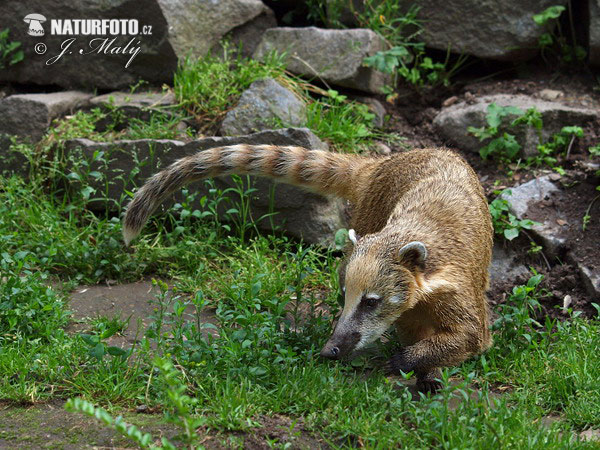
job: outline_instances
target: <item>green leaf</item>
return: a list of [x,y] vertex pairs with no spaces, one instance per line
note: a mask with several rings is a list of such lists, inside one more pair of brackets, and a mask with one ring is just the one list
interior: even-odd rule
[[94,347],[90,350],[89,355],[101,361],[105,353],[105,346],[104,344],[100,342]]
[[99,336],[95,335],[84,334],[80,334],[80,336],[84,341],[84,342],[90,346],[96,346],[100,341],[100,340]]
[[545,24],[550,20],[559,18],[561,14],[565,11],[565,6],[556,5],[548,8],[542,12],[533,16],[533,20],[534,20],[536,24],[540,25],[540,26]]
[[549,33],[544,33],[539,37],[538,41],[538,45],[542,48],[547,47],[553,44],[553,38],[551,34]]
[[124,349],[115,346],[111,346],[106,348],[106,352],[111,355],[113,356],[122,357],[126,356],[128,353],[128,351]]
[[508,241],[512,240],[517,237],[518,237],[519,233],[518,229],[516,228],[510,228],[504,230],[504,236]]

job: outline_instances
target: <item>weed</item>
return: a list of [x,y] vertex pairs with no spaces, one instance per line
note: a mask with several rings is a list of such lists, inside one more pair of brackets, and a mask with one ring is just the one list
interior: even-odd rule
[[18,48],[22,46],[20,42],[12,41],[9,40],[9,36],[10,30],[7,28],[0,31],[0,69],[5,69],[20,62],[24,59],[24,55],[23,51]]
[[382,134],[374,130],[372,124],[374,117],[366,105],[355,102],[347,102],[347,97],[333,90],[329,90],[320,100],[309,103],[307,110],[307,127],[314,131],[317,136],[333,144],[341,150],[358,153],[370,140]]
[[[538,142],[536,146],[537,154],[526,159],[525,164],[528,167],[550,166],[560,173],[565,172],[558,164],[557,156],[562,154],[567,159],[576,138],[583,138],[583,129],[578,126],[565,126],[559,132],[552,135],[549,140],[544,141],[542,134],[543,126],[542,114],[536,108],[531,108],[525,111],[513,106],[499,106],[495,103],[490,103],[487,108],[486,119],[487,125],[479,128],[469,126],[466,131],[483,141],[488,141],[480,150],[480,155],[484,160],[493,157],[506,164],[518,159],[523,145],[517,139],[516,134],[521,127],[532,129],[538,138]],[[506,118],[514,117],[507,125]]]
[[62,297],[45,284],[48,275],[36,271],[33,266],[34,258],[29,251],[22,250],[10,255],[7,251],[2,251],[0,257],[0,319],[0,343],[7,341],[18,342],[24,340],[42,341],[47,342],[55,339],[61,335],[63,326],[67,324],[68,312],[65,310]]
[[130,352],[119,347],[106,345],[108,344],[104,341],[115,335],[127,327],[128,321],[126,322],[121,321],[117,316],[111,320],[104,320],[96,321],[96,331],[92,334],[80,334],[80,336],[89,348],[89,356],[95,358],[99,361],[102,361],[105,356],[108,355],[115,357],[124,358],[128,356]]
[[528,219],[517,219],[510,211],[510,203],[503,196],[512,194],[508,189],[501,192],[496,192],[497,196],[489,205],[489,210],[491,215],[495,233],[503,236],[508,240],[512,240],[519,236],[520,232],[526,229],[531,229],[533,226],[541,224]]
[[[551,6],[542,12],[533,16],[533,20],[538,26],[543,27],[553,26],[554,31],[544,33],[539,37],[538,45],[543,59],[548,63],[547,54],[550,53],[557,57],[561,63],[567,65],[577,63],[581,63],[585,60],[587,53],[584,47],[578,45],[575,35],[575,25],[573,19],[573,14],[571,1],[567,1],[567,6],[557,5]],[[569,27],[572,35],[568,38],[563,31],[559,19],[563,12],[568,9]]]

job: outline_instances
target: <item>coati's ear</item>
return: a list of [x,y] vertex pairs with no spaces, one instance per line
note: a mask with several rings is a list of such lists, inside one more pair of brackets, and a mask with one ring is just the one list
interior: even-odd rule
[[418,241],[414,241],[407,244],[400,249],[398,253],[399,260],[410,268],[418,268],[422,270],[425,268],[425,262],[427,258],[427,250],[425,246],[422,242]]
[[355,245],[356,245],[358,241],[360,238],[361,237],[357,235],[355,230],[354,229],[350,229],[348,232],[348,236],[351,242]]

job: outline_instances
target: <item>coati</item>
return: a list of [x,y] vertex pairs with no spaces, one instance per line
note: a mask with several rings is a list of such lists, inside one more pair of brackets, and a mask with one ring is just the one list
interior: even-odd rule
[[353,211],[349,236],[352,243],[340,273],[340,281],[345,298],[345,304],[333,333],[321,352],[322,357],[339,359],[376,340],[393,324],[397,330],[403,346],[389,361],[389,369],[395,373],[414,371],[420,391],[434,391],[439,388],[440,367],[455,365],[491,346],[485,291],[488,286],[488,267],[491,259],[493,230],[484,193],[475,173],[463,159],[448,149],[417,149],[384,157],[369,157],[306,149],[294,146],[250,145],[241,144],[209,149],[180,159],[148,180],[137,192],[126,210],[123,232],[126,245],[135,237],[154,210],[169,194],[188,183],[210,177],[231,174],[252,174],[303,187],[322,194],[339,196],[350,201]]

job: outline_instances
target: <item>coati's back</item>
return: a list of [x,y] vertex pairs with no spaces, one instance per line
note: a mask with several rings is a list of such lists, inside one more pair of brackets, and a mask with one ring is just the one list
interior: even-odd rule
[[361,191],[356,194],[358,198],[353,208],[352,226],[360,236],[378,232],[389,224],[409,234],[419,234],[424,240],[428,235],[431,246],[428,256],[428,273],[433,272],[443,264],[460,264],[459,257],[477,261],[477,268],[486,273],[491,257],[491,245],[493,237],[493,230],[485,196],[476,174],[468,164],[454,152],[444,149],[418,149],[394,155],[376,162],[371,170],[365,171],[360,181]]

